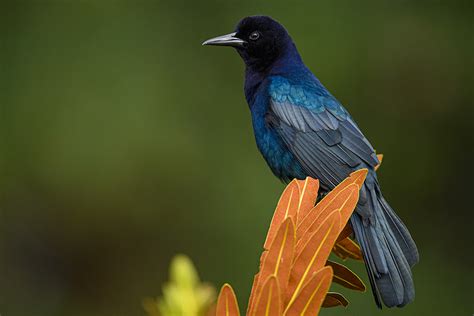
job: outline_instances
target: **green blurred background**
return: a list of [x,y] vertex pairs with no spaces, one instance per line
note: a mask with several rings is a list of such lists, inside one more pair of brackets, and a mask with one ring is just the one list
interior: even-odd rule
[[[241,305],[245,305],[269,221],[283,185],[274,178],[257,151],[243,92],[243,64],[233,50],[201,47],[202,40],[231,31],[243,15],[270,14],[288,27],[307,64],[348,109],[378,151],[386,155],[379,173],[385,195],[410,229],[420,249],[421,262],[413,269],[417,287],[417,301],[403,309],[377,311],[370,295],[343,291],[353,304],[347,309],[324,310],[323,315],[470,315],[473,311],[472,206],[466,202],[472,192],[473,49],[472,32],[473,11],[469,1],[276,1],[272,3],[265,1],[4,1],[0,4],[0,39],[0,313],[5,316],[68,315],[142,315],[141,298],[160,294],[171,257],[179,251],[192,257],[202,278],[218,286],[229,281],[237,291]],[[362,265],[353,261],[348,264],[366,278]]]

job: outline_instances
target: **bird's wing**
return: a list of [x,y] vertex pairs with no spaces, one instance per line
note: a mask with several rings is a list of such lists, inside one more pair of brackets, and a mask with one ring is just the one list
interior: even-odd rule
[[335,186],[341,181],[352,171],[359,168],[368,166],[375,167],[378,163],[375,151],[342,105],[321,86],[316,85],[304,85],[294,84],[282,77],[272,77],[269,87],[270,101],[269,110],[267,114],[267,121],[278,133],[308,174],[317,178],[330,189]]

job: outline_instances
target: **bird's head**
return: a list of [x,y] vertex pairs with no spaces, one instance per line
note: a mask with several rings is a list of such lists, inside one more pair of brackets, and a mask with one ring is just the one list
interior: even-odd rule
[[234,32],[206,40],[203,45],[227,46],[234,47],[243,59],[246,65],[254,70],[263,71],[273,64],[277,60],[289,49],[294,49],[294,45],[285,28],[279,23],[273,19],[267,16],[252,16],[244,18],[238,23]]

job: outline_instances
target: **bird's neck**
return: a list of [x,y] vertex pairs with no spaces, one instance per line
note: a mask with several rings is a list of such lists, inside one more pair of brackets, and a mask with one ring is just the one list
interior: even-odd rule
[[272,62],[264,67],[256,63],[252,64],[246,63],[245,76],[245,83],[244,87],[246,99],[249,105],[252,106],[255,96],[265,79],[272,76],[281,76],[288,77],[297,73],[306,72],[307,70],[294,44],[291,42],[281,55]]
[[290,74],[295,72],[299,72],[306,68],[300,55],[294,43],[290,42],[284,51],[272,64],[269,70],[269,75],[281,75]]

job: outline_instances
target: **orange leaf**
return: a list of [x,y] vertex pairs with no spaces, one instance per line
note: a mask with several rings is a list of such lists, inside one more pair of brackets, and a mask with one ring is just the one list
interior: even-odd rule
[[[321,202],[312,210],[305,219],[305,222],[300,225],[297,229],[297,238],[296,255],[300,253],[302,248],[306,245],[311,235],[325,219],[329,214],[336,210],[341,211],[341,224],[345,226],[357,203],[359,187],[355,184],[349,184],[349,185],[332,197],[332,199],[327,203],[321,204]],[[314,219],[312,223],[308,223],[310,219]],[[323,208],[319,207],[323,204]]]
[[307,283],[293,300],[289,303],[287,309],[284,314],[285,316],[302,315],[318,315],[321,306],[331,283],[332,271],[331,267],[324,267],[312,275],[312,276]]
[[339,236],[338,237],[337,242],[351,236],[353,232],[351,225],[348,222],[341,232]]
[[275,315],[276,316],[281,315],[282,304],[280,294],[280,290],[276,276],[273,275],[268,278],[263,286],[262,290],[255,306],[253,315],[258,316],[271,316]]
[[257,283],[258,285],[259,277],[259,273],[258,273],[254,276],[254,280],[252,285],[251,292],[248,303],[246,315],[251,315],[251,311],[254,303],[256,299]]
[[353,172],[350,174],[349,178],[352,179],[352,183],[354,183],[358,185],[361,188],[363,184],[368,173],[368,169],[364,168]]
[[349,258],[357,260],[363,260],[363,257],[360,248],[351,238],[348,237],[344,239],[337,242],[334,248],[334,253],[338,256],[343,259]]
[[[339,194],[337,199],[340,204],[341,221],[341,225],[345,226],[348,222],[350,217],[354,211],[356,206],[359,199],[359,195],[360,187],[356,184],[351,184],[343,191]],[[343,227],[340,228],[343,229]]]
[[333,213],[338,211],[337,209],[331,208],[328,207],[319,213],[312,224],[302,235],[297,241],[295,249],[295,257],[297,257],[301,252],[307,244],[310,239],[312,238],[313,234],[329,216]]
[[268,250],[264,250],[261,255],[260,257],[259,270],[261,270],[263,264],[268,253]]
[[[298,180],[297,182],[299,190],[299,194],[300,198],[299,197],[298,214],[298,221],[304,218],[307,214],[315,205],[317,198],[319,187],[319,180],[311,178],[312,177],[308,177],[304,180]],[[294,223],[297,224],[299,223]]]
[[348,258],[348,255],[341,251],[340,248],[339,249],[336,243],[332,251],[333,253],[344,261]]
[[281,225],[264,259],[264,261],[260,271],[259,282],[257,285],[257,289],[256,294],[259,294],[261,286],[260,281],[262,282],[272,275],[275,275],[278,280],[280,290],[285,293],[288,283],[291,267],[293,262],[295,242],[295,231],[292,218],[290,217],[285,220]]
[[383,160],[383,154],[378,154],[377,157],[379,161],[379,164],[376,166],[375,166],[374,170],[377,171],[381,165]]
[[222,286],[217,302],[216,311],[216,316],[239,316],[240,314],[238,305],[236,297],[234,292],[231,286],[227,283]]
[[282,222],[289,217],[293,217],[296,224],[297,218],[297,213],[299,202],[299,190],[296,178],[289,183],[282,194],[278,203],[271,222],[266,239],[264,245],[264,249],[269,249],[274,237]]
[[362,280],[353,272],[345,266],[333,261],[328,260],[327,265],[332,267],[333,271],[333,282],[337,283],[345,287],[350,289],[365,292],[366,288]]
[[297,227],[297,239],[299,239],[314,221],[318,214],[331,205],[341,192],[347,189],[351,185],[355,183],[360,188],[367,174],[368,170],[366,169],[361,169],[354,172],[331,191],[317,204],[315,208],[311,209],[304,218],[299,221],[299,225]]
[[296,258],[290,273],[290,278],[286,295],[287,299],[292,302],[302,288],[315,272],[319,270],[324,266],[338,236],[340,231],[340,213],[337,211],[333,211],[313,234],[301,252]]
[[328,292],[323,302],[322,307],[326,308],[333,307],[342,306],[346,307],[349,303],[348,301],[342,294],[333,292]]
[[[251,313],[252,307],[257,295],[257,290],[259,290],[260,271],[254,277],[253,285],[252,286],[247,309],[247,313],[245,314],[250,315]],[[264,250],[261,255],[260,258],[259,267],[259,271],[263,270],[262,269],[263,264],[268,253],[268,251]]]

